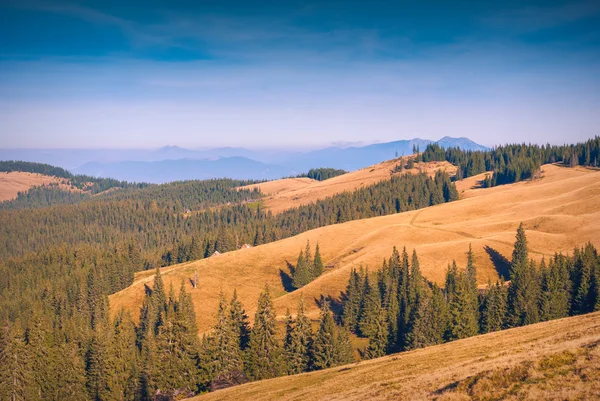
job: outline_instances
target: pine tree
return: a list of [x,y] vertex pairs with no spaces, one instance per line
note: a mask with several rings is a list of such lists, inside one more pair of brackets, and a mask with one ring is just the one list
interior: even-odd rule
[[312,275],[313,279],[314,279],[320,276],[323,272],[324,268],[323,263],[321,257],[319,246],[319,243],[317,243],[315,251],[315,253],[313,265],[313,270]]
[[88,394],[90,399],[97,400],[111,399],[113,395],[110,390],[109,386],[111,373],[110,368],[115,363],[113,350],[114,340],[107,322],[96,323],[93,334],[86,357],[86,370]]
[[361,306],[361,302],[364,285],[362,281],[362,276],[353,268],[350,273],[349,281],[346,289],[342,320],[345,327],[349,330],[356,333],[358,330],[358,323]]
[[366,350],[365,355],[370,359],[377,358],[385,355],[388,348],[388,342],[389,338],[387,316],[386,311],[382,308],[380,308],[379,313],[375,322],[375,326],[369,339],[369,344]]
[[507,312],[507,299],[508,293],[503,281],[493,285],[489,282],[488,286],[488,290],[484,297],[481,314],[481,321],[480,325],[482,334],[501,330],[505,327],[505,320]]
[[336,326],[327,302],[322,301],[319,329],[315,336],[311,349],[310,358],[311,366],[313,370],[317,370],[324,369],[338,365],[339,359],[337,352],[337,337]]
[[539,321],[539,294],[540,290],[535,271],[528,259],[528,250],[526,237],[522,222],[517,231],[516,240],[513,253],[510,270],[510,274],[511,282],[509,287],[508,302],[508,323],[510,327],[520,326],[535,323]]
[[294,270],[292,281],[293,286],[298,289],[304,286],[310,282],[310,273],[307,261],[302,250],[301,249],[296,266]]
[[123,309],[117,313],[114,321],[113,328],[114,341],[111,350],[113,354],[109,360],[108,371],[108,387],[110,398],[114,399],[129,400],[134,400],[136,396],[139,385],[139,352],[136,346],[136,336],[135,325],[128,314]]
[[28,350],[25,344],[23,332],[15,325],[7,324],[0,329],[0,367],[0,399],[15,401],[27,400],[35,398],[36,394],[32,394],[31,387],[33,379]]
[[309,370],[309,351],[312,344],[312,331],[310,323],[304,312],[304,303],[301,297],[298,306],[297,315],[295,321],[289,315],[288,323],[286,329],[285,352],[288,368],[288,374],[295,374],[304,372]]
[[358,325],[362,336],[370,338],[374,336],[377,326],[381,309],[381,300],[379,291],[370,284],[368,270],[365,276],[362,300],[363,299]]
[[447,335],[447,340],[452,340],[464,338],[477,335],[479,327],[479,319],[477,306],[473,304],[472,293],[472,289],[470,280],[465,273],[459,272],[456,277],[454,293],[449,303],[449,329]]
[[587,313],[593,311],[596,303],[594,285],[594,272],[596,268],[597,260],[597,256],[591,243],[588,243],[584,249],[580,250],[576,250],[574,257],[575,261],[574,272],[574,286],[573,309],[573,313],[578,314]]
[[407,338],[407,348],[412,349],[424,347],[442,343],[444,339],[444,334],[448,324],[447,319],[448,314],[446,301],[442,290],[433,285],[430,291],[426,291],[420,299],[415,312],[412,329]]
[[237,295],[237,291],[234,289],[233,297],[231,301],[230,306],[231,319],[234,328],[239,339],[239,347],[242,351],[246,349],[248,345],[250,333],[250,326],[248,317],[244,309],[242,303],[238,299]]
[[541,288],[542,292],[541,296],[540,319],[544,321],[561,318],[568,316],[570,308],[570,295],[571,283],[568,271],[562,257],[555,255],[554,259],[550,260],[549,267],[546,268],[544,259],[540,267],[541,279]]
[[277,328],[275,311],[268,287],[267,285],[259,297],[257,310],[255,316],[254,325],[251,332],[249,346],[247,354],[247,373],[249,377],[255,380],[259,380],[278,376],[282,373],[281,346],[277,337]]
[[307,283],[311,281],[316,277],[314,275],[313,277],[314,269],[313,260],[311,248],[309,239],[307,242],[305,248],[304,259],[306,266],[306,267],[308,274],[308,281]]
[[56,365],[58,357],[54,351],[54,340],[50,330],[51,326],[51,322],[44,318],[39,312],[35,312],[25,332],[25,339],[30,359],[30,366],[33,373],[31,387],[32,391],[41,399],[57,392],[56,386],[57,382],[57,375]]
[[216,318],[216,324],[214,328],[214,336],[216,348],[215,363],[215,376],[220,377],[225,377],[234,372],[242,371],[243,366],[240,346],[239,331],[235,326],[224,294],[222,291],[219,297],[219,305]]

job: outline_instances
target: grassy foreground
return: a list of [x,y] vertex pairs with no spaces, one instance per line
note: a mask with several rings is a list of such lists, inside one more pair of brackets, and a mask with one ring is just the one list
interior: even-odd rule
[[600,312],[478,336],[449,343],[321,371],[256,382],[195,397],[196,401],[217,400],[390,400],[410,399],[465,400],[532,399],[577,400],[600,399]]

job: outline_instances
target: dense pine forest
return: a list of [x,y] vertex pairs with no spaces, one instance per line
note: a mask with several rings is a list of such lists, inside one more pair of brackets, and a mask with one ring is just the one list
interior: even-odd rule
[[363,269],[352,270],[346,291],[342,295],[343,313],[335,317],[330,309],[330,299],[321,298],[321,312],[317,329],[313,330],[301,299],[294,316],[288,311],[284,328],[277,322],[273,302],[267,286],[260,295],[253,327],[235,293],[230,301],[221,293],[214,329],[200,340],[197,335],[196,317],[191,300],[182,283],[177,295],[173,288],[165,289],[158,267],[152,288],[146,292],[137,326],[125,312],[118,312],[113,320],[109,320],[107,298],[96,285],[97,277],[89,276],[87,292],[75,294],[77,301],[72,310],[61,313],[44,313],[58,304],[40,303],[28,319],[4,323],[0,334],[0,361],[5,368],[0,372],[0,398],[5,399],[121,399],[126,400],[185,397],[250,381],[323,369],[352,362],[356,351],[351,341],[350,332],[369,339],[368,347],[359,351],[361,358],[375,358],[389,353],[428,346],[489,332],[600,310],[600,258],[591,243],[567,256],[558,253],[550,260],[538,264],[529,258],[526,234],[522,225],[518,229],[510,269],[510,282],[491,283],[484,289],[478,289],[476,261],[470,248],[466,267],[459,269],[455,262],[448,267],[444,287],[440,288],[422,277],[417,253],[394,249],[392,255],[374,275]]
[[323,181],[337,176],[342,175],[347,173],[347,171],[341,169],[325,168],[319,168],[315,169],[309,169],[308,173],[299,175],[298,177],[305,177],[320,181]]
[[428,161],[448,161],[458,167],[456,179],[460,179],[486,172],[493,172],[482,184],[488,187],[516,182],[534,177],[541,165],[551,163],[560,163],[566,166],[573,167],[578,165],[596,167],[600,165],[600,137],[596,137],[583,143],[559,146],[545,145],[541,146],[529,144],[499,146],[489,151],[464,151],[458,148],[443,149],[438,144],[429,144],[421,155],[416,156],[419,160]]
[[[331,224],[418,209],[459,199],[455,186],[448,174],[402,174],[406,164],[387,180],[273,215],[262,207],[260,192],[236,189],[250,182],[231,180],[186,181],[160,185],[136,184],[74,175],[51,166],[17,162],[1,162],[2,171],[27,171],[60,176],[87,192],[67,192],[53,186],[34,188],[13,201],[0,204],[0,343],[0,363],[7,367],[0,372],[0,399],[154,399],[158,390],[165,395],[182,397],[243,382],[325,368],[353,361],[356,350],[351,346],[350,334],[369,339],[369,346],[359,353],[365,359],[484,333],[600,309],[600,258],[591,243],[569,256],[558,255],[538,265],[529,259],[524,229],[519,229],[508,282],[491,283],[486,290],[476,287],[476,263],[471,252],[465,269],[450,264],[443,289],[421,277],[417,252],[395,251],[376,274],[364,270],[352,271],[339,316],[332,314],[328,300],[321,300],[321,317],[315,333],[300,304],[293,318],[290,313],[285,329],[277,325],[268,288],[262,293],[252,329],[240,301],[222,298],[213,334],[199,340],[189,293],[163,288],[159,267],[212,256],[213,252],[230,252],[245,244],[260,245]],[[486,152],[466,152],[429,146],[415,161],[447,160],[459,166],[458,178],[490,171],[485,187],[532,178],[542,163],[558,162],[568,166],[598,166],[600,137],[584,143],[572,146],[509,145]],[[107,296],[132,284],[135,271],[157,269],[154,287],[148,289],[137,326],[125,312],[109,319]],[[301,288],[324,272],[319,247],[308,244],[300,252],[292,277],[293,288]],[[325,180],[340,173],[329,169],[315,169],[312,178]]]

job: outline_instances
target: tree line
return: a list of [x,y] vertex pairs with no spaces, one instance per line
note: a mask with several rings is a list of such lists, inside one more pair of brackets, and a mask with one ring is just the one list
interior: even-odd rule
[[277,323],[274,306],[268,287],[260,294],[253,327],[235,291],[231,302],[221,293],[214,329],[202,338],[198,338],[196,318],[190,294],[186,292],[183,281],[177,296],[172,286],[166,290],[158,267],[152,288],[147,291],[140,312],[139,324],[135,324],[127,313],[120,310],[112,320],[108,317],[108,298],[91,290],[85,309],[94,312],[70,317],[72,321],[58,322],[47,314],[35,313],[25,321],[3,324],[0,330],[0,361],[3,365],[0,375],[0,399],[55,400],[145,400],[186,398],[202,392],[256,380],[326,368],[352,362],[354,358],[348,331],[336,324],[327,302],[322,302],[318,329],[313,332],[301,299],[295,318],[288,314],[284,333]]
[[533,177],[542,164],[555,163],[560,163],[566,166],[573,167],[578,165],[598,167],[600,162],[600,138],[598,136],[585,142],[572,145],[564,145],[560,146],[550,145],[518,144],[498,146],[488,151],[465,151],[458,148],[443,149],[437,144],[429,144],[421,156],[423,161],[447,161],[458,166],[457,179],[465,178],[488,171],[493,173],[483,182],[484,186],[492,186],[506,184],[528,179]]
[[401,253],[396,249],[375,275],[369,274],[368,270],[352,270],[344,297],[342,320],[346,328],[357,335],[369,339],[369,345],[364,354],[368,358],[383,356],[388,353],[419,348],[490,332],[600,310],[600,259],[594,246],[589,243],[582,249],[575,249],[572,256],[557,254],[547,262],[543,258],[540,264],[529,258],[526,235],[522,223],[518,229],[510,269],[510,282],[489,283],[486,290],[479,290],[477,285],[475,260],[470,246],[466,268],[460,270],[454,262],[448,266],[444,288],[440,287],[422,277],[418,257],[415,250],[410,258],[405,248]]
[[320,181],[322,181],[341,175],[348,173],[348,171],[342,169],[326,168],[312,168],[307,173],[298,175],[298,177],[305,177]]

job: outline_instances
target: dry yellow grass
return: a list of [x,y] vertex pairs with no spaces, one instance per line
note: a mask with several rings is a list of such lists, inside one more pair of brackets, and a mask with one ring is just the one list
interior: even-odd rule
[[35,173],[19,172],[0,172],[0,202],[8,200],[16,199],[19,192],[25,192],[35,186],[54,184],[58,184],[63,188],[70,188],[64,179]]
[[484,335],[404,353],[321,371],[251,383],[199,396],[193,399],[198,401],[221,400],[417,400],[427,399],[450,400],[493,400],[506,399],[583,400],[600,399],[600,313],[593,313]]
[[[260,188],[263,193],[267,195],[263,200],[263,207],[275,213],[279,213],[288,209],[313,202],[317,200],[336,195],[345,191],[351,192],[362,187],[373,185],[380,181],[389,179],[394,168],[398,164],[399,159],[384,162],[322,181],[318,181],[305,178],[274,180],[266,183],[249,185],[240,188],[251,189]],[[404,171],[415,174],[422,171],[432,175],[438,170],[447,171],[450,175],[455,174],[456,167],[447,162],[431,162],[429,163],[416,163],[414,169]],[[405,163],[408,157],[404,157]]]
[[[569,252],[588,241],[600,248],[600,172],[580,168],[571,169],[545,164],[543,179],[486,189],[469,189],[476,181],[476,177],[460,182],[463,199],[457,201],[420,210],[329,226],[309,231],[294,237],[249,249],[245,249],[163,269],[163,276],[167,285],[172,283],[177,289],[183,279],[192,295],[201,334],[213,325],[220,289],[230,297],[235,287],[251,318],[260,292],[266,283],[271,287],[279,317],[283,317],[287,308],[295,310],[299,296],[306,299],[310,317],[316,318],[319,312],[315,301],[323,294],[338,297],[345,288],[351,268],[367,264],[372,270],[379,267],[383,258],[389,256],[394,246],[417,250],[424,276],[439,283],[443,281],[446,265],[455,258],[462,268],[466,262],[466,252],[471,242],[477,260],[479,284],[485,284],[490,279],[495,280],[498,275],[492,256],[498,259],[498,254],[510,259],[516,230],[520,222],[525,222],[532,257],[540,259],[544,255],[549,257],[556,251]],[[288,294],[284,289],[281,276],[289,273],[287,262],[294,263],[300,250],[308,239],[313,244],[319,242],[325,264],[330,266],[322,276],[300,290]],[[144,285],[152,286],[154,271],[137,273],[133,285],[110,297],[111,309],[127,308],[137,318],[144,294]],[[191,289],[190,281],[195,271],[199,273],[198,289]]]

